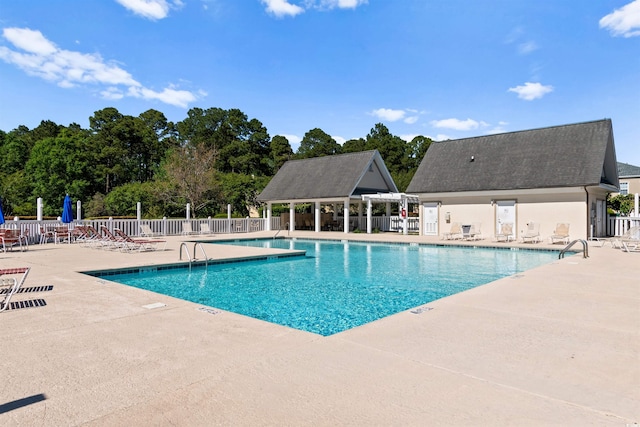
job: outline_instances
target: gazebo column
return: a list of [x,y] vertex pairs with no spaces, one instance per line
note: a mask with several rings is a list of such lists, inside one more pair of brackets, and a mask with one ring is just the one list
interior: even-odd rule
[[289,232],[291,232],[295,231],[295,204],[292,202],[290,202],[289,207]]
[[320,232],[321,226],[321,225],[320,202],[316,200],[315,205],[315,232]]
[[360,226],[363,214],[363,204],[360,200],[358,203],[358,228],[360,228]]
[[368,199],[367,202],[367,234],[371,234],[372,232],[372,203],[371,199]]
[[347,198],[344,203],[344,219],[343,228],[344,233],[349,233],[349,214],[350,200]]
[[271,227],[272,209],[272,203],[270,202],[267,203],[266,221],[266,225],[265,227],[266,231],[271,231]]

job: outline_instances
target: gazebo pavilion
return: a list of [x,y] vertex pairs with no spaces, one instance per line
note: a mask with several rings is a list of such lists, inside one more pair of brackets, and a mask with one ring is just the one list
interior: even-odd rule
[[[363,206],[367,205],[366,222],[367,232],[371,232],[373,223],[372,210],[372,203],[385,203],[387,217],[391,216],[391,203],[398,203],[406,210],[406,197],[398,196],[398,190],[382,158],[377,150],[373,150],[348,154],[287,161],[257,198],[257,200],[266,204],[267,226],[270,230],[273,204],[289,204],[289,211],[280,227],[288,223],[288,231],[294,231],[298,225],[319,232],[323,230],[341,230],[347,233],[355,226],[359,227],[363,218]],[[311,203],[312,211],[308,217],[295,212],[296,205]],[[358,214],[354,222],[350,215],[349,206],[356,203]],[[322,205],[331,205],[330,213],[321,212]],[[344,212],[340,221],[338,212],[341,206]]]

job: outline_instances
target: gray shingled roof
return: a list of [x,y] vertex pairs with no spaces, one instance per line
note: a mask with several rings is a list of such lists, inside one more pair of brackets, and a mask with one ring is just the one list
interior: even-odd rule
[[[615,175],[615,157],[611,119],[597,121],[455,140],[440,142],[431,145],[406,191],[410,193],[427,193],[526,189],[598,185],[603,181],[616,187],[619,181]],[[605,168],[605,158],[612,163],[610,168]],[[609,169],[608,175],[602,172]]]
[[[398,191],[377,149],[361,152],[289,161],[284,164],[256,199],[260,201],[285,200],[307,200],[333,198],[344,198],[364,192],[390,192]],[[372,163],[376,164],[387,184],[382,188],[359,188],[359,184],[364,174]]]
[[619,178],[623,178],[640,177],[640,167],[625,163],[619,162],[617,164]]

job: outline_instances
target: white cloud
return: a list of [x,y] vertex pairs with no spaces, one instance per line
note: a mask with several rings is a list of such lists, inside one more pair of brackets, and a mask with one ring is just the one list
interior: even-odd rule
[[418,134],[405,134],[403,135],[399,135],[399,137],[403,140],[407,142],[411,142]]
[[419,118],[418,116],[409,116],[404,119],[403,122],[407,124],[413,124],[417,122]]
[[466,131],[470,130],[477,129],[481,126],[487,126],[486,122],[478,122],[472,119],[461,120],[454,118],[449,118],[451,119],[446,119],[434,121],[431,122],[432,126],[439,128],[454,129],[452,130]]
[[636,36],[640,36],[640,0],[635,0],[620,8],[600,19],[599,24],[600,28],[607,28],[613,36],[622,36],[626,38]]
[[300,0],[302,6],[296,4],[290,3],[290,0],[261,0],[261,2],[267,6],[266,11],[277,17],[294,16],[303,13],[307,10],[314,9],[323,11],[335,9],[354,9],[361,5],[368,3],[368,0]]
[[302,7],[290,3],[286,0],[261,0],[263,4],[267,5],[266,11],[278,17],[289,16],[295,16],[305,11]]
[[114,0],[127,9],[131,11],[135,14],[148,19],[155,20],[162,19],[167,17],[170,9],[172,7],[178,8],[183,6],[183,2],[180,0],[174,0],[172,5],[166,0]]
[[[63,89],[85,84],[91,84],[106,87],[99,92],[104,98],[113,100],[128,96],[152,100],[158,100],[165,103],[186,108],[190,102],[194,101],[199,98],[189,91],[178,90],[171,86],[159,92],[145,87],[133,78],[130,73],[114,63],[105,62],[99,54],[88,54],[59,48],[44,37],[40,31],[33,30],[26,28],[5,28],[2,35],[17,48],[23,51],[13,50],[0,45],[0,58],[6,62],[15,65],[29,74],[55,83]],[[126,87],[124,91],[120,86]]]
[[552,85],[546,85],[546,86],[536,82],[537,83],[526,82],[525,84],[508,89],[509,92],[513,92],[518,94],[518,98],[523,99],[529,101],[536,99],[541,98],[546,94],[552,92],[554,89]]
[[322,9],[331,9],[335,8],[346,9],[354,9],[359,6],[363,4],[367,4],[369,0],[320,0],[318,7]]
[[403,110],[397,110],[382,108],[375,110],[373,110],[370,114],[382,120],[385,120],[391,122],[397,121],[403,119],[407,113]]
[[442,141],[449,140],[453,139],[448,135],[444,134],[438,134],[433,138],[431,139],[434,141]]
[[347,140],[343,137],[339,136],[332,136],[332,137],[338,144],[342,146],[346,141]]
[[529,42],[525,42],[518,45],[518,53],[525,55],[530,53],[538,49],[538,45],[533,41],[527,41]]

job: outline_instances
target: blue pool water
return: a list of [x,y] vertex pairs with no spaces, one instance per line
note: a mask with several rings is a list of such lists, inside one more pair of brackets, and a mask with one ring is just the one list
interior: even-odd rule
[[109,275],[109,280],[249,316],[255,318],[327,336],[496,280],[556,260],[558,252],[523,250],[487,249],[463,247],[323,241],[271,239],[227,242],[226,244],[305,250],[306,256],[217,264],[189,269],[171,269],[152,272],[139,271],[134,273]]

